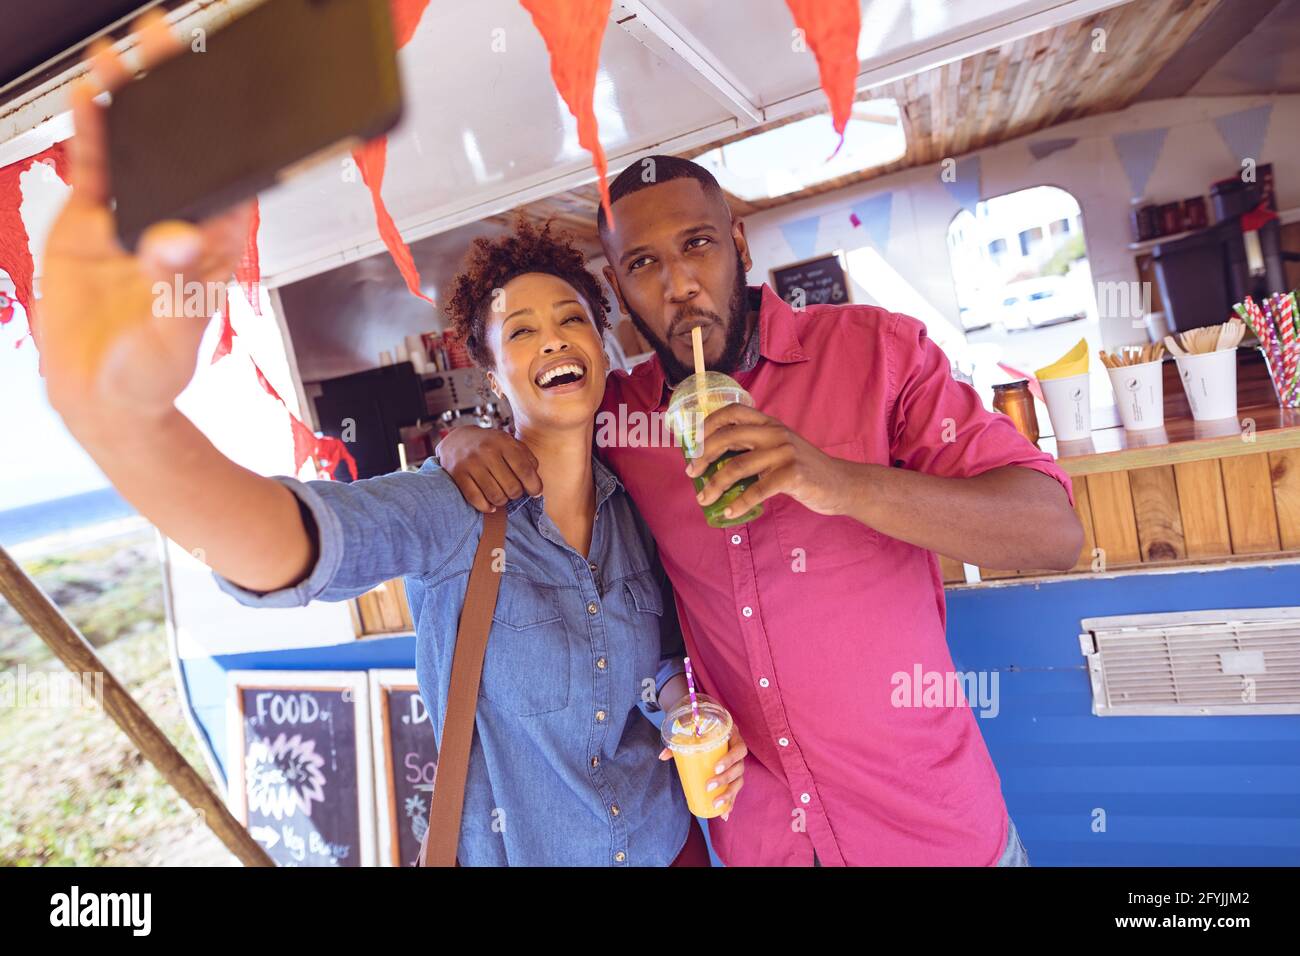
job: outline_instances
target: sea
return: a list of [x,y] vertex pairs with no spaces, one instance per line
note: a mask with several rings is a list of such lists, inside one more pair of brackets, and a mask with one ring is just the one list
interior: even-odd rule
[[28,505],[0,512],[0,544],[7,547],[48,536],[137,515],[137,511],[110,486],[102,489]]

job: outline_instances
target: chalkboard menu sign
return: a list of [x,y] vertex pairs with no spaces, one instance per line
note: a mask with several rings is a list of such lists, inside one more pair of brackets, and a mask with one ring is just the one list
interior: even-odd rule
[[280,866],[363,866],[375,864],[372,763],[370,745],[368,685],[365,673],[324,672],[242,671],[227,675],[231,701],[228,713],[229,801],[232,812]]
[[778,296],[797,309],[816,304],[845,304],[851,302],[849,284],[846,278],[841,252],[830,254],[774,269],[770,271],[771,286]]
[[373,725],[376,785],[379,822],[380,866],[415,866],[426,829],[438,756],[433,727],[419,692],[414,669],[371,671],[371,710],[374,715]]

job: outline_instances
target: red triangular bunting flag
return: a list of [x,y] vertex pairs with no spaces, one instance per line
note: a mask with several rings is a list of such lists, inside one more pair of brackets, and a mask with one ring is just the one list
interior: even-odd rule
[[229,296],[227,296],[227,303],[221,314],[222,329],[220,337],[213,354],[210,364],[214,364],[222,358],[231,353],[235,334],[229,312]]
[[318,471],[323,470],[332,478],[334,470],[340,462],[346,462],[350,470],[353,480],[357,477],[357,463],[342,441],[329,436],[318,437],[297,417],[290,414],[290,421],[294,439],[296,468],[300,469],[308,460],[312,460]]
[[[420,291],[420,278],[409,248],[402,239],[382,197],[382,186],[386,164],[387,137],[380,137],[353,151],[353,157],[370,192],[380,235],[393,260],[411,293],[435,306],[434,301]],[[389,0],[396,48],[400,49],[410,41],[430,0]]]
[[818,63],[820,83],[829,100],[834,127],[841,137],[835,152],[842,146],[846,127],[851,114],[859,65],[857,47],[861,26],[859,0],[785,0],[797,25],[802,31]]
[[599,137],[593,103],[600,48],[611,7],[611,0],[520,0],[523,7],[531,14],[534,24],[543,37],[550,55],[553,82],[577,122],[579,143],[591,153],[598,176],[602,203],[607,220],[613,224],[607,181],[607,162]]
[[254,361],[254,366],[257,378],[259,383],[266,392],[284,405],[284,401],[278,392],[271,384],[262,371]]
[[396,48],[400,50],[410,41],[430,0],[390,0],[390,8],[394,31]]
[[235,275],[256,315],[261,315],[260,304],[260,261],[257,240],[260,224],[260,202],[255,198],[252,207],[252,214],[243,252],[235,268]]
[[343,442],[330,436],[318,437],[290,410],[282,397],[269,381],[254,360],[253,365],[259,383],[265,392],[283,405],[289,418],[294,444],[295,472],[300,470],[311,459],[318,472],[324,470],[332,480],[334,470],[340,462],[346,462],[350,468],[353,480],[357,477],[356,461]]
[[407,286],[411,293],[431,304],[436,304],[420,290],[420,278],[408,246],[402,239],[384,202],[381,193],[386,164],[387,137],[380,137],[353,151],[353,156],[361,173],[363,181],[370,191],[380,234]]
[[[21,304],[27,315],[30,335],[35,323],[33,308],[33,280],[34,266],[29,245],[30,240],[21,213],[22,200],[21,177],[34,163],[44,162],[52,166],[56,174],[66,183],[68,175],[68,167],[64,143],[58,143],[41,152],[0,169],[0,268],[7,272],[15,288],[14,299]],[[4,303],[0,304],[0,325],[6,324],[14,318],[13,303],[4,295]],[[23,338],[14,345],[21,345]]]

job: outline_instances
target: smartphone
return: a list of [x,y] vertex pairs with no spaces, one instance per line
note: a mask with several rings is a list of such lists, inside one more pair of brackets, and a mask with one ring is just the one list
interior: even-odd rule
[[402,97],[388,0],[267,0],[219,30],[181,37],[190,46],[114,93],[107,114],[109,165],[119,241],[131,251],[146,228],[164,218],[197,222],[252,196],[309,164],[385,133],[395,126],[402,113]]

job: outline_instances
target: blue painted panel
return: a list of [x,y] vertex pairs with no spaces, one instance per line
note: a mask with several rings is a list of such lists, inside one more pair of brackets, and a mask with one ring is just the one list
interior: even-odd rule
[[[998,714],[977,720],[1002,781],[1003,791],[1033,865],[1292,865],[1300,865],[1300,716],[1156,717],[1095,717],[1091,712],[1091,690],[1078,638],[1082,619],[1101,616],[1226,608],[1293,606],[1300,602],[1300,565],[1290,564],[1161,574],[1142,573],[1118,577],[1084,577],[1057,582],[948,591],[948,638],[957,670],[997,674]],[[1099,811],[1104,812],[1105,832],[1092,830]]]
[[[948,591],[948,637],[957,670],[995,672],[998,682],[998,714],[977,720],[999,772],[1007,802],[1034,865],[1300,865],[1300,716],[1170,717],[1093,717],[1090,690],[1078,637],[1081,619],[1106,615],[1300,605],[1300,565],[1264,565],[1205,571],[1080,578],[1057,582]],[[329,646],[183,661],[182,668],[198,721],[225,773],[225,671],[233,669],[362,669],[414,667],[414,635]],[[1105,810],[1106,832],[1092,832],[1095,810]]]

